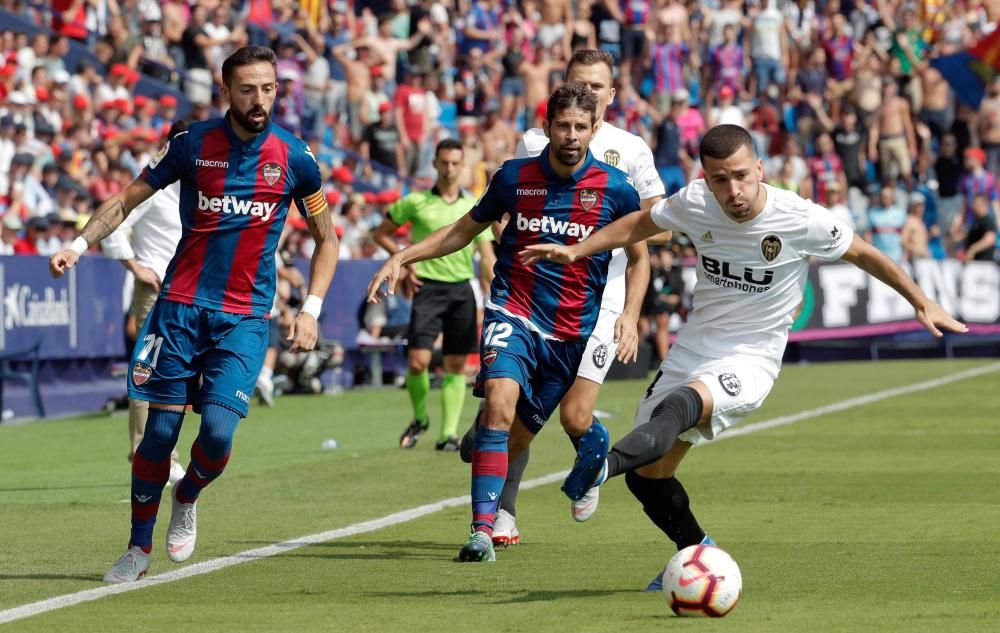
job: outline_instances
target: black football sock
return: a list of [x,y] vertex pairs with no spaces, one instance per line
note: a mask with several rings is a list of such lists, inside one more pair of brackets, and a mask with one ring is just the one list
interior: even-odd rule
[[700,543],[706,536],[690,509],[688,496],[682,485],[676,478],[658,479],[649,479],[628,471],[625,478],[628,488],[641,503],[646,514],[676,545],[678,550]]
[[613,446],[608,455],[608,478],[615,476],[657,461],[669,452],[680,434],[694,427],[702,415],[703,405],[700,395],[691,387],[684,386],[667,395],[653,411],[649,421],[635,428]]

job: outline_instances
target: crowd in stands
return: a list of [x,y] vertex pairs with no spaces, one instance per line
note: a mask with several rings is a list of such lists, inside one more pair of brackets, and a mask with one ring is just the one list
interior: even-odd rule
[[[369,236],[390,204],[409,189],[429,184],[432,147],[444,137],[459,137],[466,151],[465,187],[482,192],[490,173],[512,154],[521,132],[540,123],[545,98],[564,75],[565,60],[578,48],[602,48],[618,59],[615,99],[608,120],[648,140],[669,194],[699,175],[697,148],[700,135],[715,123],[736,123],[752,131],[768,182],[827,205],[897,261],[915,257],[993,259],[1000,198],[996,183],[1000,162],[1000,79],[991,80],[978,107],[959,100],[933,60],[966,49],[995,30],[998,17],[983,0],[381,0],[1,0],[0,7],[45,28],[33,36],[9,27],[0,33],[0,203],[3,253],[49,254],[72,240],[101,199],[124,188],[158,149],[179,105],[171,92],[155,98],[134,92],[138,80],[149,77],[179,91],[192,105],[191,119],[201,119],[225,110],[218,91],[222,59],[245,44],[269,45],[277,51],[279,89],[273,119],[307,139],[321,163],[345,258],[385,257]],[[285,251],[308,256],[311,246],[304,223],[293,217]],[[70,41],[86,46],[98,61],[69,59]],[[673,248],[684,257],[684,237]]]

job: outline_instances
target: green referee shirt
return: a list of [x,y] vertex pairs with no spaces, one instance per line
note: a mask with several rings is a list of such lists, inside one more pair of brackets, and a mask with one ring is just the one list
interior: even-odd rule
[[[388,211],[389,218],[399,226],[412,222],[411,232],[413,244],[421,241],[438,229],[453,223],[469,212],[476,202],[475,198],[463,190],[457,199],[450,204],[442,199],[436,187],[429,190],[411,193],[393,204]],[[477,236],[469,245],[454,253],[434,259],[416,263],[417,274],[419,278],[445,282],[460,282],[468,280],[475,276],[472,263],[474,250],[480,242],[492,240],[492,232],[488,229]]]

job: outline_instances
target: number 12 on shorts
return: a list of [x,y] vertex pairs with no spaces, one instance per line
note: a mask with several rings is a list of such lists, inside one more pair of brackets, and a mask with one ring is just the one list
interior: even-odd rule
[[152,360],[148,363],[152,369],[156,367],[158,358],[164,337],[150,334],[144,337],[144,345],[138,356],[137,360],[141,362],[145,362],[151,352],[153,353]]
[[500,322],[498,323],[491,323],[487,328],[484,334],[483,343],[484,347],[491,347],[507,348],[506,338],[512,333],[512,326],[508,323]]

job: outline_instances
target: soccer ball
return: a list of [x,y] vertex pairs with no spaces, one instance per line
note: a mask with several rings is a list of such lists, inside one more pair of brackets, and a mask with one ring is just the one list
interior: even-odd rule
[[668,604],[676,615],[692,617],[722,617],[733,609],[741,597],[742,579],[739,567],[730,555],[718,547],[707,545],[694,545],[681,550],[670,560],[665,569],[662,586]]

